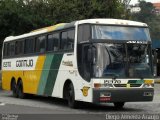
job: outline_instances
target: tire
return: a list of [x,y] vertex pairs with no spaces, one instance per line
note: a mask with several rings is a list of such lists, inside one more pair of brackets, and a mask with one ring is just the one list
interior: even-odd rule
[[126,102],[115,102],[114,105],[115,108],[118,109],[122,109],[125,103]]
[[67,91],[68,95],[67,93],[68,106],[71,108],[77,108],[77,101],[75,101],[75,95],[74,88],[72,83],[70,83],[68,87],[68,91],[67,89],[68,93]]
[[20,82],[18,82],[17,89],[17,93],[19,98],[24,99],[25,97],[25,93],[23,93],[23,84],[20,80]]
[[17,90],[17,86],[15,81],[14,79],[11,83],[11,88],[13,97],[17,97],[16,98],[18,97]]

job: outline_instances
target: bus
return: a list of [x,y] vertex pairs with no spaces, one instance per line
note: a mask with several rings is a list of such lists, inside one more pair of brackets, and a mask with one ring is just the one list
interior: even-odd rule
[[7,37],[4,41],[2,55],[3,53],[2,62],[2,89],[12,91],[14,97],[23,98],[28,94],[44,96],[48,96],[66,99],[69,107],[73,108],[77,107],[77,103],[80,101],[96,104],[102,104],[113,103],[116,108],[122,108],[126,102],[148,102],[153,100],[154,92],[153,64],[152,59],[151,39],[149,34],[149,30],[147,24],[139,22],[119,19],[86,19],[84,20],[74,21],[70,23],[63,23],[37,30],[21,35]]

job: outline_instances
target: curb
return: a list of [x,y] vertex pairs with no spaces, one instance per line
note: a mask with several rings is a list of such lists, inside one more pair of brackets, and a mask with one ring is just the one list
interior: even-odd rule
[[155,83],[160,84],[160,78],[155,78],[154,81]]
[[155,84],[160,84],[160,79],[159,81],[155,81]]

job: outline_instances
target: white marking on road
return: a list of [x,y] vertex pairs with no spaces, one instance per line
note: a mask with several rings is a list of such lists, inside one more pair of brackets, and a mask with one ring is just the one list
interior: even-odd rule
[[0,101],[0,106],[4,106],[5,104],[6,103],[1,103]]

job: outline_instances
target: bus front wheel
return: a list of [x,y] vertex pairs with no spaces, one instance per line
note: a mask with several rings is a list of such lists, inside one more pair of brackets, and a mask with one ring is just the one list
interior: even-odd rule
[[72,83],[70,83],[68,87],[68,93],[67,98],[68,102],[68,106],[72,108],[76,108],[77,106],[77,101],[75,101],[75,95],[74,88]]
[[114,107],[118,109],[122,109],[125,103],[126,102],[115,102],[114,105]]

